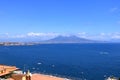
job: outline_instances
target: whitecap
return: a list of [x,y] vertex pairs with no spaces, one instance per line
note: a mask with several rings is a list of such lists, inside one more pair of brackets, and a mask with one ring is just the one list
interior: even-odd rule
[[55,67],[55,65],[52,65],[52,67]]
[[100,52],[101,55],[108,55],[110,53],[108,52]]
[[41,65],[43,63],[38,63],[36,64]]
[[31,68],[34,69],[36,68]]

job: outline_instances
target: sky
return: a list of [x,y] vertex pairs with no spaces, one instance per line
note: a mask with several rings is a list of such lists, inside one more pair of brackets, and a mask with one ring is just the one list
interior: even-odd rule
[[46,37],[51,37],[51,38],[61,34],[62,35],[68,35],[66,36],[73,34],[81,37],[93,39],[97,39],[106,40],[115,38],[116,39],[120,39],[120,0],[0,0],[0,39],[5,38],[14,38],[39,37],[46,39]]

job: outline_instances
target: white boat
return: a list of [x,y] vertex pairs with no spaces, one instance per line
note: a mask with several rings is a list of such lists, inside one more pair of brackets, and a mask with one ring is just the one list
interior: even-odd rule
[[115,77],[111,76],[113,77],[109,77],[104,80],[120,80],[119,78]]

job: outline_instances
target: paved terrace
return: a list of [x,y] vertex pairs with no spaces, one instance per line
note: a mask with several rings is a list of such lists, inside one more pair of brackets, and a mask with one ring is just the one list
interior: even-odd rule
[[4,76],[11,73],[12,72],[19,69],[19,68],[14,67],[16,66],[12,66],[0,65],[0,76]]

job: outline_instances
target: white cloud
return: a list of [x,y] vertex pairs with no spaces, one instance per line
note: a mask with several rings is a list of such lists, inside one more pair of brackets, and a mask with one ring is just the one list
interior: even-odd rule
[[53,37],[58,35],[58,33],[41,33],[29,32],[31,33],[27,33],[27,36],[31,37],[29,36],[34,37],[43,37],[48,36],[46,37],[50,36],[48,37]]
[[84,32],[81,32],[77,34],[81,35],[86,35],[88,33]]
[[98,36],[102,39],[107,40],[116,39],[120,39],[120,32],[115,32],[113,33],[102,33],[99,35]]
[[26,34],[29,36],[40,36],[41,34],[42,33],[37,33],[31,32]]
[[76,35],[79,37],[84,38],[88,38],[88,33],[84,32],[81,32]]
[[120,35],[114,35],[113,37],[112,35],[112,39],[120,39]]
[[0,33],[0,38],[8,38],[9,34],[10,33]]
[[96,34],[82,33],[78,33],[77,36],[80,37],[89,39],[94,40],[107,40],[116,39],[120,39],[120,32],[109,33],[105,33],[101,32],[103,33]]
[[16,40],[30,40],[34,41],[39,40],[47,40],[55,37],[59,35],[59,33],[42,33],[28,32],[30,33],[22,34],[7,34],[9,33],[0,34],[0,39],[4,39],[13,40],[11,39]]
[[116,32],[114,33],[111,34],[111,39],[120,39],[120,32]]
[[26,38],[26,35],[20,35],[22,34],[18,35],[12,35],[10,36],[9,34],[9,38]]
[[92,34],[84,32],[76,33],[77,34],[72,34],[58,33],[51,33],[53,32],[49,33],[40,33],[31,32],[24,34],[20,34],[12,35],[8,33],[0,34],[0,39],[32,39],[37,40],[35,39],[41,40],[45,40],[50,39],[56,37],[60,35],[64,36],[68,36],[75,35],[79,37],[93,40],[107,40],[116,39],[120,39],[120,32],[108,33],[104,33],[102,32],[98,34]]
[[101,36],[105,36],[107,34],[104,33],[100,33]]
[[32,38],[37,37],[55,37],[59,35],[59,33],[40,33],[30,32],[26,34],[16,34],[2,33],[1,32],[0,37],[4,37],[7,38],[5,37],[12,38],[26,38],[29,37],[27,38],[32,37],[30,38],[34,37]]

